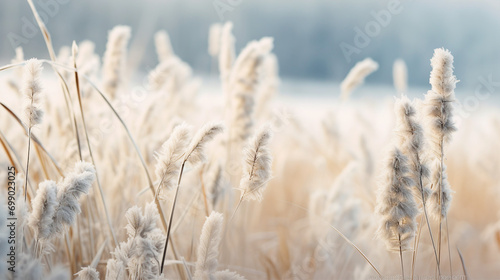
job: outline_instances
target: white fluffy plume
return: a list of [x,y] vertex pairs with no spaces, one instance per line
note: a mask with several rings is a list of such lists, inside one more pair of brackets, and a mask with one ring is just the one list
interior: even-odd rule
[[406,63],[401,59],[399,59],[394,62],[393,67],[393,79],[394,85],[398,93],[406,93],[408,88],[408,76]]
[[204,149],[208,142],[212,140],[217,134],[221,133],[224,129],[223,125],[219,123],[208,123],[201,128],[196,134],[191,141],[186,151],[185,155],[184,160],[194,166],[200,163],[205,162],[206,158]]
[[441,153],[441,149],[442,141],[447,142],[451,139],[451,133],[456,130],[453,120],[453,102],[455,102],[455,97],[454,90],[458,81],[453,74],[453,57],[448,50],[440,49],[436,49],[431,60],[432,72],[431,70],[430,82],[432,89],[428,91],[425,97],[425,113],[427,117],[428,130],[429,134],[430,146],[437,158]]
[[[428,208],[432,216],[437,220],[441,217],[443,219],[446,217],[450,207],[452,199],[452,191],[449,183],[447,178],[446,165],[441,165],[441,162],[439,160],[435,160],[433,164],[433,169],[431,177],[431,183],[433,186],[437,186],[441,185],[441,195],[436,187],[435,187],[433,192],[429,199]],[[439,202],[441,197],[441,203]]]
[[430,193],[430,189],[422,183],[430,176],[430,172],[427,166],[424,151],[424,147],[425,143],[423,127],[419,122],[417,118],[417,113],[413,103],[404,95],[400,98],[396,99],[395,105],[396,121],[396,132],[398,144],[403,154],[408,157],[410,164],[410,175],[417,189],[420,198],[426,199]]
[[445,217],[451,202],[451,190],[446,178],[446,173],[444,161],[444,145],[451,139],[451,135],[456,129],[453,120],[453,103],[455,100],[455,95],[454,90],[458,81],[453,73],[453,57],[449,51],[444,49],[435,49],[431,62],[432,69],[430,77],[430,82],[432,89],[426,94],[424,106],[427,123],[427,136],[430,153],[429,157],[439,163],[434,166],[432,178],[433,178],[433,193],[431,199],[431,203],[439,206],[430,207],[431,214],[436,217]]
[[355,64],[346,77],[342,82],[340,86],[341,88],[341,100],[347,100],[354,89],[364,83],[365,78],[372,73],[377,70],[379,66],[377,62],[373,61],[371,58],[367,58]]
[[217,23],[210,25],[209,36],[209,42],[208,53],[213,57],[217,57],[219,54],[221,46],[222,25],[218,23]]
[[41,98],[42,88],[40,80],[40,77],[42,69],[42,64],[39,60],[35,59],[31,59],[26,62],[24,69],[23,84],[23,89],[22,91],[26,99],[25,111],[27,119],[27,123],[29,127],[32,127],[40,123],[41,123],[44,113],[41,107]]
[[71,172],[67,174],[63,181],[59,183],[57,196],[58,204],[55,210],[52,229],[55,235],[61,234],[66,226],[70,226],[75,222],[76,217],[81,211],[79,200],[82,195],[88,193],[96,177],[95,170],[93,165],[84,161],[76,162],[74,169]]
[[176,182],[175,181],[178,175],[180,167],[180,162],[190,139],[190,127],[184,123],[175,127],[169,139],[163,144],[161,149],[156,156],[157,161],[156,168],[156,175],[161,182],[160,187],[165,187],[166,189],[170,189],[174,187]]
[[379,188],[377,212],[381,218],[378,232],[380,237],[386,242],[388,250],[394,251],[405,250],[409,250],[417,227],[416,218],[419,212],[410,188],[414,184],[412,180],[409,176],[409,165],[407,157],[401,153],[399,149],[395,148],[388,157],[385,169],[386,174],[381,183]]
[[35,236],[36,240],[42,241],[47,239],[51,236],[53,219],[55,212],[57,204],[58,206],[57,195],[57,184],[53,181],[45,181],[40,183],[34,199],[32,205],[33,210],[31,214],[28,219],[28,225],[33,229]]
[[239,55],[235,63],[229,79],[229,95],[227,96],[230,106],[230,111],[228,123],[230,124],[229,135],[229,141],[234,142],[238,144],[246,140],[250,134],[250,130],[253,125],[253,112],[255,101],[254,102],[260,83],[260,78],[259,73],[265,57],[269,55],[273,47],[273,38],[265,37],[260,40],[250,42],[242,51]]
[[232,22],[226,22],[222,28],[221,35],[221,39],[219,53],[219,68],[222,84],[227,84],[235,58],[235,39],[232,33],[233,26]]
[[95,268],[91,267],[86,267],[81,269],[77,274],[78,277],[75,279],[80,280],[99,280],[99,273]]
[[243,169],[243,174],[239,188],[242,192],[242,198],[246,200],[255,200],[262,201],[262,194],[268,182],[271,178],[272,157],[268,147],[272,136],[272,132],[268,126],[266,126],[256,133],[256,134],[249,142],[245,150]]
[[197,252],[197,259],[194,277],[194,279],[200,280],[205,279],[214,279],[213,276],[217,269],[218,264],[219,246],[222,238],[223,228],[223,215],[213,211],[204,223]]
[[129,26],[115,26],[109,33],[105,52],[103,60],[103,82],[104,92],[112,98],[115,98],[117,90],[120,85],[125,65],[125,61],[127,54],[127,45],[130,38],[131,30]]
[[170,38],[167,32],[163,30],[159,30],[155,35],[155,39],[154,37],[157,55],[160,62],[166,61],[174,55],[173,50],[171,43]]

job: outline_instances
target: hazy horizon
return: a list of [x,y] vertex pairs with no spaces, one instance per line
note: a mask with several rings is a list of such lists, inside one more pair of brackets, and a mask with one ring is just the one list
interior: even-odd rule
[[[228,20],[233,21],[237,51],[241,50],[247,42],[266,36],[274,37],[275,52],[279,60],[281,77],[292,78],[340,82],[355,63],[367,57],[371,57],[380,64],[380,69],[368,78],[368,82],[388,84],[392,83],[392,64],[396,58],[404,58],[409,70],[409,84],[413,86],[428,86],[429,61],[435,48],[440,47],[450,49],[455,57],[456,74],[463,89],[474,89],[479,83],[479,78],[491,75],[495,81],[499,76],[500,54],[497,50],[495,35],[500,33],[500,19],[496,16],[500,10],[500,3],[493,1],[444,1],[437,3],[430,1],[308,1],[295,1],[284,5],[282,0],[270,2],[261,1],[231,1],[221,0],[198,2],[177,0],[162,4],[152,0],[136,2],[114,0],[105,2],[93,0],[82,2],[67,0],[35,1],[37,8],[48,15],[46,22],[57,50],[62,46],[87,39],[95,42],[97,54],[103,55],[108,31],[115,25],[130,25],[132,29],[129,63],[140,66],[140,73],[154,68],[157,63],[154,56],[144,54],[154,52],[153,41],[154,32],[163,28],[169,33],[175,53],[192,66],[196,74],[205,75],[211,72],[211,59],[207,53],[208,27],[211,23]],[[34,19],[26,1],[7,2],[3,1],[0,5],[0,62],[7,63],[14,55],[13,34],[23,37],[20,44],[25,49],[25,57],[48,57],[46,49],[41,47],[44,42],[39,31],[24,37],[23,33]],[[340,44],[355,46],[356,26],[366,34],[366,28],[377,31],[373,24],[377,19],[374,14],[382,15],[398,2],[398,13],[391,14],[389,20],[378,22],[379,29],[366,45],[361,47],[346,60]],[[228,3],[236,3],[232,7]]]

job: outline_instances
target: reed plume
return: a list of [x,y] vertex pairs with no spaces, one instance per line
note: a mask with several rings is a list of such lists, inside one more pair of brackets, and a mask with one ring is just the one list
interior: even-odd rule
[[190,127],[184,123],[175,127],[169,139],[162,145],[161,150],[157,153],[156,158],[157,162],[156,167],[156,175],[160,181],[158,188],[164,187],[168,190],[172,189],[175,185],[175,180],[178,175],[182,157],[190,140]]
[[367,58],[355,64],[346,77],[341,83],[340,88],[341,86],[341,99],[345,101],[348,99],[354,89],[364,83],[364,79],[369,75],[378,69],[379,65],[374,61],[370,58]]
[[[433,165],[431,179],[431,183],[433,186],[437,186],[441,185],[441,194],[436,190],[431,194],[429,202],[428,207],[433,217],[437,220],[445,218],[447,215],[451,204],[453,191],[452,191],[449,183],[447,178],[446,165],[441,163],[439,160],[434,160]],[[439,203],[441,200],[441,204]]]
[[398,59],[394,62],[393,67],[393,78],[394,86],[397,92],[398,93],[403,94],[401,93],[406,93],[408,89],[408,80],[407,67],[405,62],[401,59]]
[[126,274],[126,268],[123,262],[112,258],[110,258],[107,263],[106,268],[106,275],[105,279],[113,280],[114,279],[118,280],[127,279]]
[[215,208],[217,204],[219,197],[223,191],[222,185],[223,177],[223,170],[221,164],[217,163],[216,164],[210,165],[208,171],[208,175],[206,181],[207,191],[210,195],[211,199],[212,208]]
[[245,278],[234,272],[227,270],[221,271],[217,271],[220,244],[222,240],[223,232],[223,215],[220,213],[212,212],[207,218],[203,226],[197,251],[197,259],[193,279],[198,280],[222,279],[235,280],[243,279]]
[[255,200],[262,201],[262,194],[271,178],[272,157],[268,146],[272,137],[272,133],[270,127],[266,126],[256,133],[256,134],[248,143],[244,151],[243,174],[240,183],[239,190],[242,192],[240,200]]
[[449,142],[452,134],[456,129],[453,119],[453,107],[452,103],[456,100],[454,90],[458,81],[453,73],[453,57],[449,50],[442,49],[435,49],[431,62],[432,70],[430,76],[431,91],[430,89],[425,96],[424,106],[427,123],[428,144],[430,152],[429,157],[440,163],[432,170],[433,184],[433,193],[430,198],[429,206],[434,205],[429,208],[431,215],[438,218],[438,258],[440,262],[441,253],[442,219],[446,218],[451,202],[451,189],[446,180],[444,157],[445,151],[445,144]]
[[108,94],[112,99],[116,98],[116,94],[122,80],[124,67],[127,54],[127,47],[130,37],[131,29],[127,26],[116,26],[109,32],[107,45],[103,60],[103,84],[104,92]]
[[217,23],[210,25],[209,34],[209,42],[208,53],[213,57],[217,57],[219,54],[221,47],[221,43],[222,25],[218,23]]
[[66,175],[63,181],[58,184],[58,191],[57,196],[58,204],[56,207],[52,223],[52,230],[51,235],[55,236],[62,234],[65,228],[72,225],[76,219],[76,215],[80,213],[81,211],[79,200],[82,195],[88,193],[95,179],[95,170],[93,165],[84,161],[80,161],[75,164],[74,169]]
[[455,125],[452,119],[453,115],[453,107],[452,103],[455,102],[455,95],[454,90],[458,81],[453,74],[453,57],[448,50],[440,49],[436,49],[431,60],[432,71],[430,77],[430,83],[432,88],[425,96],[425,112],[427,119],[427,126],[429,137],[429,142],[433,158],[439,158],[443,157],[444,152],[442,148],[445,143],[449,142],[451,135],[456,129]]
[[[51,248],[50,240],[55,237],[63,235],[65,229],[73,224],[77,214],[81,213],[80,205],[78,200],[82,194],[87,194],[95,178],[95,170],[92,164],[84,162],[77,162],[73,171],[69,172],[56,188],[55,182],[49,181],[42,183],[33,202],[33,210],[30,217],[28,218],[29,224],[35,233],[35,250],[37,257],[46,254]],[[72,255],[68,252],[70,259]]]
[[27,155],[26,168],[24,192],[26,202],[27,196],[27,187],[29,175],[29,168],[31,144],[31,133],[33,127],[41,123],[44,113],[41,107],[41,96],[42,88],[40,80],[40,76],[42,69],[42,63],[36,59],[30,59],[25,64],[23,80],[23,93],[26,98],[25,108],[25,112],[27,120],[28,132],[28,142]]
[[213,211],[204,223],[197,252],[197,259],[195,269],[194,279],[204,280],[205,279],[212,279],[217,269],[218,264],[219,246],[222,238],[223,226],[223,215]]
[[217,134],[221,133],[224,129],[223,125],[219,123],[208,123],[201,128],[196,134],[191,141],[189,145],[186,150],[184,158],[184,162],[189,162],[193,166],[195,166],[206,161],[205,148],[208,142],[212,140]]
[[28,225],[34,230],[35,237],[38,241],[42,241],[46,240],[51,236],[52,230],[52,224],[57,205],[58,205],[57,196],[57,184],[53,181],[45,181],[40,184],[35,197],[32,203],[32,212],[28,219]]
[[159,274],[159,259],[163,244],[164,236],[156,226],[159,215],[155,204],[152,202],[146,205],[143,215],[141,208],[134,206],[128,210],[125,215],[128,222],[126,227],[128,238],[126,242],[123,242],[112,252],[113,258],[109,260],[107,266],[106,279],[163,279]]
[[377,198],[377,212],[380,217],[380,225],[378,231],[380,238],[384,240],[389,251],[399,251],[401,259],[402,275],[404,275],[402,252],[407,250],[411,250],[411,242],[415,235],[417,225],[416,218],[419,212],[410,188],[415,184],[409,175],[410,169],[408,159],[398,148],[394,148],[391,152],[387,160],[385,168],[385,174],[379,186],[379,192]]
[[[413,180],[414,189],[417,196],[421,201],[424,214],[430,237],[437,263],[439,263],[439,259],[437,253],[427,211],[427,202],[429,197],[432,192],[430,188],[423,183],[428,181],[431,172],[427,166],[427,160],[425,159],[424,148],[425,144],[424,131],[416,116],[417,112],[412,102],[403,94],[401,98],[396,99],[395,105],[396,121],[396,132],[398,136],[398,145],[404,155],[408,157],[410,164],[410,173],[409,177]],[[416,247],[414,253],[414,258],[416,257],[421,227],[415,241]]]
[[155,42],[155,46],[158,58],[159,61],[162,62],[166,61],[172,57],[174,56],[173,47],[172,49],[170,38],[168,34],[165,30],[161,30],[156,33],[154,38]]
[[26,62],[24,70],[23,83],[23,93],[26,98],[25,111],[28,127],[31,128],[41,123],[43,118],[44,112],[41,107],[42,93],[42,87],[40,79],[40,76],[43,69],[42,62],[36,59],[31,59]]
[[223,131],[223,126],[220,124],[214,123],[210,123],[203,126],[196,134],[187,148],[182,162],[178,178],[176,190],[172,206],[171,211],[165,244],[163,251],[162,261],[160,273],[163,273],[163,269],[171,230],[174,213],[181,181],[184,169],[186,162],[189,162],[193,167],[205,161],[206,160],[205,151],[205,145],[217,135]]
[[95,268],[89,267],[85,267],[77,273],[77,280],[99,280],[99,273]]
[[229,99],[230,109],[228,119],[229,126],[228,135],[229,139],[228,154],[231,154],[231,147],[239,151],[241,143],[245,142],[250,135],[250,131],[253,125],[253,117],[254,101],[261,81],[259,74],[265,57],[269,54],[273,47],[273,38],[265,37],[260,40],[250,42],[242,51],[238,57],[233,67],[229,81]]
[[223,270],[225,271],[218,271],[214,274],[215,278],[215,279],[222,280],[245,280],[245,277],[244,277],[240,275],[235,272],[227,270]]
[[271,178],[272,158],[271,153],[268,147],[271,140],[272,134],[271,130],[269,126],[263,126],[248,143],[244,151],[245,154],[243,160],[243,174],[238,188],[241,192],[240,199],[231,217],[230,221],[232,221],[241,204],[245,200],[262,200],[262,194]]
[[179,93],[183,86],[185,86],[192,74],[192,70],[185,62],[181,61],[178,57],[172,56],[166,60],[161,62],[154,70],[150,72],[149,77],[149,85],[151,90],[156,91],[165,91],[169,94]]
[[229,76],[231,72],[235,58],[235,39],[232,33],[233,26],[232,22],[227,22],[222,26],[221,36],[221,40],[219,52],[219,67],[220,75],[223,86],[224,92],[228,95],[227,88],[226,88],[229,81]]
[[262,78],[261,84],[257,94],[256,103],[256,110],[255,108],[256,116],[262,117],[268,109],[270,101],[278,91],[279,83],[280,85],[279,73],[278,58],[272,53],[264,57],[262,64],[261,70],[259,74]]
[[425,143],[424,136],[424,131],[422,126],[417,119],[416,110],[412,102],[404,95],[400,98],[396,99],[395,105],[396,121],[396,129],[398,144],[403,154],[408,157],[410,164],[410,175],[424,204],[431,191],[427,186],[424,186],[423,182],[431,175],[425,161],[424,148]]

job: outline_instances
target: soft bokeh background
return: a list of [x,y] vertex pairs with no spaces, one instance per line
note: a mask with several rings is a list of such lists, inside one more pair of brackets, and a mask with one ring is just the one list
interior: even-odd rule
[[[85,40],[95,41],[97,52],[102,59],[109,30],[119,24],[132,26],[132,36],[128,52],[128,70],[136,74],[131,82],[126,72],[114,103],[145,158],[147,170],[153,171],[157,162],[154,156],[179,121],[199,127],[208,121],[224,120],[230,130],[244,127],[250,132],[270,122],[275,133],[271,150],[274,156],[273,177],[261,203],[244,203],[230,230],[234,233],[223,239],[219,268],[234,270],[251,279],[320,279],[374,279],[370,266],[329,226],[335,226],[348,237],[388,276],[399,274],[399,255],[387,252],[382,241],[373,237],[380,223],[375,214],[376,196],[380,178],[384,175],[386,149],[393,147],[395,118],[393,97],[398,95],[392,84],[392,69],[395,59],[402,58],[408,66],[410,95],[421,98],[429,88],[430,59],[435,48],[447,47],[455,58],[455,74],[459,80],[454,116],[458,129],[445,153],[449,181],[455,193],[449,216],[449,241],[454,276],[461,274],[462,265],[456,249],[461,248],[469,274],[475,279],[498,279],[500,247],[499,197],[500,143],[500,53],[497,42],[500,31],[500,4],[498,0],[461,1],[441,0],[400,1],[401,11],[363,48],[348,61],[341,52],[341,43],[354,45],[355,28],[363,29],[374,20],[373,14],[387,10],[392,1],[364,0],[331,1],[323,0],[134,0],[33,0],[46,21],[56,49]],[[120,241],[126,240],[124,212],[134,205],[142,205],[152,197],[143,191],[147,183],[139,160],[125,131],[95,90],[86,83],[83,109],[97,168],[111,214],[111,226],[118,232]],[[263,103],[255,115],[246,113],[246,104],[235,109],[228,105],[240,92],[223,92],[216,65],[207,52],[209,25],[233,20],[237,54],[250,41],[266,36],[274,37],[275,53],[279,60],[281,84],[278,97]],[[176,213],[190,212],[177,234],[180,255],[190,262],[195,260],[194,251],[208,206],[192,195],[200,192],[205,179],[213,185],[213,197],[221,197],[218,205],[214,202],[210,208],[231,215],[240,193],[233,189],[239,186],[241,157],[224,134],[209,149],[209,161],[206,166],[186,172]],[[66,171],[79,159],[78,147],[59,82],[47,64],[43,79],[45,91],[45,121],[34,131]],[[47,49],[26,0],[0,0],[0,65],[10,63],[17,45],[10,39],[22,36],[25,57],[48,58]],[[195,77],[190,76],[174,90],[149,90],[143,79],[158,63],[152,37],[160,29],[168,30],[175,53],[193,68]],[[339,102],[339,84],[356,62],[367,57],[379,62],[380,67],[346,102]],[[22,83],[21,76],[12,69],[0,72],[0,101],[22,117],[25,104],[10,82]],[[0,110],[0,127],[24,164],[28,142],[23,128],[4,110]],[[83,248],[80,260],[74,262],[65,255],[63,244],[56,244],[56,252],[50,255],[53,264],[74,265],[73,270],[85,266],[93,259],[91,238],[73,236],[72,244]],[[431,241],[424,225],[416,270],[421,279],[434,274],[435,268]],[[60,174],[44,174],[42,161],[33,152],[29,174],[36,184],[47,178],[59,180]],[[96,234],[95,248],[108,237],[104,224],[94,223],[87,230]],[[106,272],[105,262],[114,248],[106,249],[98,268],[102,276]],[[67,72],[70,95],[76,96],[76,84]],[[0,166],[2,170],[10,164],[0,147]],[[229,3],[234,5],[220,17],[216,8]],[[443,270],[448,273],[448,253],[443,252]],[[199,92],[192,86],[200,76],[203,82]],[[163,205],[170,206],[173,195],[167,194]],[[95,83],[106,80],[97,69]],[[254,89],[257,100],[268,92]],[[7,180],[5,172],[0,172],[0,187]],[[274,77],[271,73],[270,91],[274,97]],[[81,222],[93,216],[83,210]],[[96,209],[86,200],[84,210]],[[83,143],[83,155],[88,161],[87,146]],[[437,222],[432,220],[433,232],[437,235]],[[406,253],[407,274],[411,255]],[[255,124],[250,130],[247,126],[247,119]],[[77,116],[75,122],[81,126],[84,122]],[[474,92],[481,85],[481,97]],[[95,217],[105,217],[102,209]],[[150,95],[138,96],[145,89]],[[72,105],[79,111],[75,97]],[[243,122],[233,120],[243,115]]]
[[[35,0],[40,11],[54,3],[58,3],[57,11],[48,16],[47,25],[52,34],[56,48],[86,39],[95,41],[97,53],[103,54],[108,30],[118,24],[130,25],[133,30],[130,63],[146,71],[156,66],[156,56],[144,55],[154,52],[152,36],[156,30],[165,29],[169,32],[175,52],[192,66],[198,75],[210,74],[211,60],[206,51],[209,24],[219,21],[232,20],[235,25],[234,32],[238,51],[250,40],[266,36],[275,37],[275,52],[279,59],[281,76],[285,78],[340,82],[354,63],[366,57],[371,57],[380,64],[380,69],[367,79],[371,83],[392,84],[392,62],[401,57],[408,65],[410,86],[428,86],[429,60],[435,47],[447,47],[455,56],[456,75],[461,81],[459,89],[473,89],[479,84],[478,77],[492,75],[500,80],[498,43],[500,31],[500,2],[492,0],[468,1],[399,1],[403,12],[392,16],[389,24],[381,30],[359,54],[353,54],[350,63],[346,60],[340,48],[342,41],[352,45],[356,26],[362,29],[373,19],[372,12],[387,10],[390,1],[368,0],[347,1],[305,0],[296,1],[276,0],[272,1],[256,0],[212,0],[198,1],[174,0],[164,1],[154,0],[134,1],[112,0],[105,1],[93,0],[82,1],[68,0]],[[5,1],[0,1],[0,62],[5,65],[15,53],[9,34],[22,35],[25,21],[34,22],[27,1]],[[37,31],[37,35],[20,45],[25,49],[26,57],[47,57],[41,34]],[[228,3],[235,3],[220,18],[215,7]]]

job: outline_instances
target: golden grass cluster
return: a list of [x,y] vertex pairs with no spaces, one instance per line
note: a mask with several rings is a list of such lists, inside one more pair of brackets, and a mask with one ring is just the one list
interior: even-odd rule
[[[220,65],[220,93],[198,95],[200,85],[189,66],[173,53],[167,32],[161,31],[154,36],[159,62],[143,85],[133,86],[129,81],[133,69],[126,69],[127,46],[132,30],[120,25],[109,32],[109,40],[101,64],[92,42],[86,41],[63,48],[56,57],[48,31],[39,20],[51,60],[25,60],[21,48],[12,63],[0,68],[1,76],[5,77],[0,102],[0,164],[3,170],[15,166],[17,191],[16,204],[16,273],[9,271],[4,260],[7,253],[6,205],[7,171],[0,173],[2,192],[0,204],[0,279],[395,279],[402,274],[409,279],[420,277],[458,276],[485,279],[500,276],[499,170],[500,118],[493,108],[464,119],[455,126],[453,112],[455,80],[451,52],[437,48],[432,58],[431,89],[419,99],[410,100],[405,96],[407,71],[403,61],[396,62],[394,75],[399,99],[374,102],[349,100],[349,95],[379,65],[369,58],[357,64],[342,84],[342,101],[305,110],[303,100],[286,102],[278,96],[277,58],[272,54],[273,41],[270,37],[251,42],[236,55],[231,23],[210,27],[209,53]],[[429,59],[427,49],[421,59]]]

